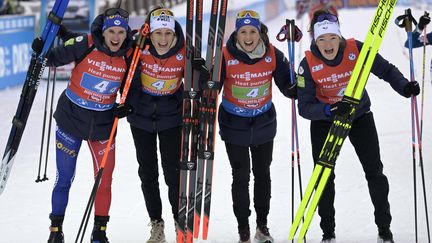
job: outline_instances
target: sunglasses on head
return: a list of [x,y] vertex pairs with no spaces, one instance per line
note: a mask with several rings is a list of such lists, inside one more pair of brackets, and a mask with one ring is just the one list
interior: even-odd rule
[[247,18],[247,17],[251,18],[260,19],[260,18],[259,14],[255,11],[251,10],[243,10],[241,11],[237,14],[237,18]]
[[317,21],[315,22],[321,22],[325,20],[327,20],[331,22],[338,22],[338,17],[336,15],[330,14],[322,14],[317,17]]
[[170,16],[174,17],[174,15],[172,11],[168,9],[165,9],[161,8],[163,9],[158,9],[153,11],[151,14],[152,17],[166,16]]
[[107,9],[104,13],[105,16],[110,16],[119,15],[124,18],[128,19],[129,15],[129,14],[126,10],[119,8],[111,8]]

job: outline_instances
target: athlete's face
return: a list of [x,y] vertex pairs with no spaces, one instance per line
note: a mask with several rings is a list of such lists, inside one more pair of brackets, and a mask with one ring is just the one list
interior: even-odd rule
[[114,26],[105,30],[102,34],[105,40],[105,43],[110,50],[110,51],[115,52],[119,50],[127,36],[126,30],[124,28],[116,26]]
[[338,52],[340,43],[340,38],[337,34],[327,33],[329,34],[324,34],[320,36],[316,39],[316,43],[320,52],[325,59],[329,60],[334,60]]
[[173,42],[175,38],[175,33],[171,30],[166,28],[162,28],[156,30],[151,33],[150,37],[151,41],[157,52],[160,55],[166,54],[170,49],[172,46]]
[[240,28],[237,32],[237,40],[241,47],[247,52],[251,52],[255,50],[255,49],[258,45],[261,38],[260,34],[258,29],[253,26],[249,25],[245,25]]

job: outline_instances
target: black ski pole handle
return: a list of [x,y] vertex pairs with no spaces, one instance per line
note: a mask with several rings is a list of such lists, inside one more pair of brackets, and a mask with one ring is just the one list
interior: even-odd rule
[[411,9],[409,8],[405,10],[405,14],[398,16],[395,20],[395,24],[401,28],[405,28],[407,32],[412,31],[412,24],[417,25],[417,21],[415,19],[412,15],[411,10]]

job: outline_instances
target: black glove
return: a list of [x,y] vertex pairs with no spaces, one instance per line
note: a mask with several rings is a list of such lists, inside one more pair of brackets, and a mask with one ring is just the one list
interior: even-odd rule
[[413,82],[408,82],[405,86],[403,90],[404,96],[408,98],[412,96],[416,96],[420,93],[420,89],[419,84],[417,81],[411,81]]
[[352,107],[352,105],[351,104],[347,102],[342,100],[330,105],[330,112],[332,116],[336,115],[343,116],[347,114],[351,111]]
[[114,107],[113,111],[113,115],[114,117],[118,117],[119,119],[123,118],[127,116],[133,112],[133,107],[130,105],[126,103],[122,104],[118,104]]
[[68,31],[70,30],[68,29],[62,24],[60,24],[58,32],[58,36],[65,42],[66,41],[72,37],[71,34],[73,32]]
[[32,47],[33,51],[37,53],[37,55],[40,55],[42,51],[44,44],[44,42],[41,37],[38,37],[34,39],[32,43]]
[[194,58],[192,61],[192,65],[193,69],[198,71],[200,72],[200,76],[199,79],[200,83],[207,82],[210,78],[210,72],[205,65],[205,61],[206,62],[204,58]]
[[291,84],[290,82],[287,86],[287,88],[284,93],[284,95],[290,98],[297,99],[297,83]]
[[425,13],[424,15],[420,17],[419,22],[417,26],[418,29],[421,33],[427,24],[428,25],[431,21],[431,19],[428,13]]

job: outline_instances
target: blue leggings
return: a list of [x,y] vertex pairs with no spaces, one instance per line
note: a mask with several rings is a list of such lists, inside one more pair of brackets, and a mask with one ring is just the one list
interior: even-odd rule
[[[77,158],[82,143],[82,139],[69,134],[57,126],[56,135],[56,164],[57,168],[55,185],[52,194],[52,215],[60,216],[64,216],[68,202],[70,189],[75,176]],[[106,162],[100,186],[96,195],[95,204],[95,214],[99,216],[108,216],[111,200],[111,187],[112,177],[115,161],[115,141],[113,141]],[[96,175],[99,169],[99,166],[106,148],[107,141],[87,141],[92,154],[94,169],[94,175]]]

